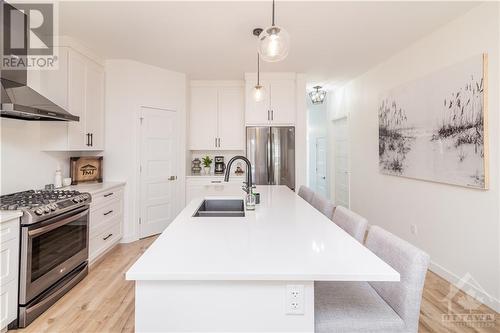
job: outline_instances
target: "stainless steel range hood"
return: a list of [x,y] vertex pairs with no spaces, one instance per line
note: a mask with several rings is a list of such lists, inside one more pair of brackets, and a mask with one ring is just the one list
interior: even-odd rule
[[23,84],[8,80],[2,77],[1,80],[1,105],[0,116],[4,117],[28,120],[39,120],[79,121],[79,117],[71,114],[31,88]]
[[[79,117],[71,114],[34,90],[27,85],[27,68],[18,68],[14,70],[0,70],[1,88],[1,95],[0,116],[4,117],[28,120],[39,120],[79,121]],[[25,45],[27,45],[27,18],[25,14],[0,0],[0,15],[1,25],[5,30],[19,35],[25,38]],[[9,15],[19,15],[17,22],[19,26],[8,26],[4,19],[4,9],[9,10]],[[18,55],[9,55],[17,58],[26,57],[28,51],[25,47]],[[3,31],[0,37],[2,57],[4,57],[3,50]]]

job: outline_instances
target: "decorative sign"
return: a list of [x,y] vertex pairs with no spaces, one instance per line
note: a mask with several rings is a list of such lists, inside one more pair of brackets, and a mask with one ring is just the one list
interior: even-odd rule
[[71,164],[70,169],[70,174],[72,181],[72,185],[75,185],[79,183],[90,182],[102,182],[102,166],[103,156],[84,156],[82,157],[71,157],[70,160]]
[[488,161],[487,82],[487,54],[473,57],[455,65],[442,69],[427,76],[397,87],[383,95],[378,108],[379,126],[379,167],[381,173],[481,189],[488,189]]

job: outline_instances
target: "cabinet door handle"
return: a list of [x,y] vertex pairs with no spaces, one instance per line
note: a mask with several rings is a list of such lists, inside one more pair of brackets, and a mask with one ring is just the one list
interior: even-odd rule
[[90,133],[90,146],[93,146],[93,133]]
[[86,146],[90,146],[90,133],[87,133],[86,136],[87,141],[86,142]]
[[268,112],[268,122],[270,119],[270,110],[266,111]]
[[114,211],[112,210],[109,211],[105,213],[102,214],[105,215],[105,216],[110,214]]
[[218,140],[218,147],[220,148],[221,147],[220,143],[221,141],[219,137]]
[[173,181],[177,179],[177,176],[171,176],[167,179],[170,181]]
[[212,180],[211,183],[221,183],[223,182],[219,180],[215,181],[217,180]]
[[217,138],[215,138],[215,147],[217,147]]
[[110,196],[114,194],[115,193],[111,192],[102,196],[106,197]]
[[271,120],[274,120],[274,110],[271,110]]
[[114,234],[111,233],[109,234],[105,237],[103,237],[103,240],[107,240],[109,238]]

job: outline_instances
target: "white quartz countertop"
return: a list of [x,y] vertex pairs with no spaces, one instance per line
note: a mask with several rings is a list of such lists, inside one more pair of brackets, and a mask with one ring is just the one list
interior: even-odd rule
[[247,211],[245,217],[192,217],[203,199],[194,199],[175,219],[171,224],[127,272],[125,277],[129,280],[271,280],[320,281],[399,281],[399,274],[374,254],[285,186],[258,186],[257,190],[261,196],[261,204],[256,206],[256,211]]
[[11,211],[4,210],[0,211],[0,223],[6,222],[16,218],[22,217],[23,213],[22,211],[15,210]]
[[92,194],[118,187],[123,186],[127,183],[123,182],[103,182],[101,183],[84,183],[76,185],[72,185],[67,187],[62,188],[65,189],[69,189],[76,190],[80,192],[87,192],[91,194]]

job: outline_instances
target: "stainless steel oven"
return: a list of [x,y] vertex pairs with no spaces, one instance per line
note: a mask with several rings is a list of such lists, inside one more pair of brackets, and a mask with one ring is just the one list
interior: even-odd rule
[[19,292],[19,327],[25,327],[33,320],[56,301],[77,283],[87,274],[89,222],[89,206],[85,205],[34,224],[21,225],[20,277]]

